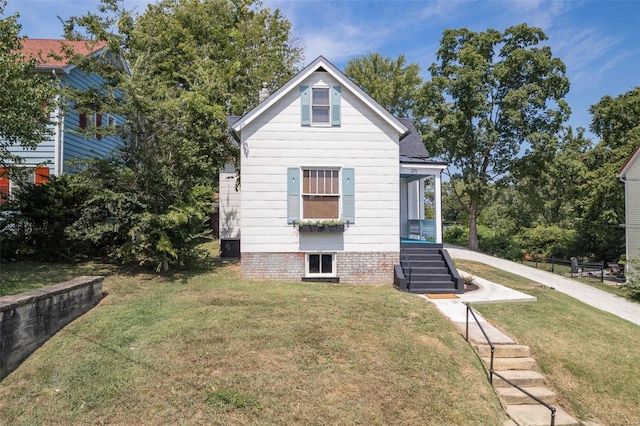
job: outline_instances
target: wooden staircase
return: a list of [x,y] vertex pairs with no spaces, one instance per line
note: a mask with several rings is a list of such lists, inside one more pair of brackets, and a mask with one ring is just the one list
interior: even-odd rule
[[464,281],[459,275],[452,260],[444,248],[438,244],[411,243],[401,242],[400,264],[396,269],[394,284],[399,290],[422,294],[427,293],[464,293]]

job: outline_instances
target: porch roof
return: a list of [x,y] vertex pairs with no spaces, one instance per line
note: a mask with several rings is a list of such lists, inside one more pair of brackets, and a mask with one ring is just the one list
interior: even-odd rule
[[401,156],[400,159],[400,168],[399,173],[401,178],[411,181],[418,180],[428,176],[438,175],[447,167],[447,163],[432,161],[425,159],[420,159]]

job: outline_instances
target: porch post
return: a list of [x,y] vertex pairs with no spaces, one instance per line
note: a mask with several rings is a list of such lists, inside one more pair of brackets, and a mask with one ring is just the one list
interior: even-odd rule
[[[425,219],[424,206],[425,208],[425,201],[424,186],[425,178],[420,178],[418,182],[418,191],[419,197],[418,204],[419,208],[418,217],[421,221]],[[421,237],[422,239],[422,234]]]
[[443,243],[442,216],[442,207],[441,184],[441,175],[442,171],[434,174],[434,187],[435,192],[434,196],[435,208],[435,214],[436,236],[436,243],[441,244]]

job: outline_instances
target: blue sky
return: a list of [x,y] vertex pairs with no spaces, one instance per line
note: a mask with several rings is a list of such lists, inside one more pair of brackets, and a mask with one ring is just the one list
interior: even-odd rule
[[[552,1],[533,0],[489,1],[442,0],[438,1],[351,1],[263,0],[264,7],[279,8],[293,25],[294,34],[305,49],[305,63],[310,62],[319,55],[323,55],[342,70],[349,59],[374,52],[395,58],[403,52],[409,62],[416,62],[421,66],[423,78],[428,79],[428,66],[436,60],[435,55],[444,29],[465,27],[474,31],[484,31],[490,28],[502,31],[510,26],[524,23],[542,28],[549,38],[547,42],[553,53],[565,62],[572,89],[566,98],[572,110],[571,126],[588,128],[590,120],[588,108],[606,95],[617,96],[640,84],[640,1],[632,0],[594,1],[590,0]],[[23,34],[33,38],[61,38],[62,26],[57,17],[66,18],[96,9],[97,0],[8,0],[7,13],[19,12]],[[149,0],[125,0],[126,8],[143,12]]]

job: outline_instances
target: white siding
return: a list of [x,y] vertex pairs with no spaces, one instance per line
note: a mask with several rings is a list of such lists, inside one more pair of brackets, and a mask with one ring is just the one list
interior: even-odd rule
[[[241,213],[242,241],[241,249],[243,253],[271,252],[291,252],[317,250],[362,252],[399,252],[399,160],[398,133],[375,113],[343,87],[341,107],[342,118],[340,127],[315,127],[301,126],[299,91],[294,90],[242,129],[241,165],[242,171]],[[311,233],[299,234],[296,227],[287,224],[287,168],[302,166],[353,168],[355,184],[355,223],[346,228],[344,233],[329,235]],[[316,72],[301,84],[308,85],[323,84],[330,86],[338,84],[328,73]]]
[[627,258],[640,258],[640,157],[637,155],[635,159],[628,169],[626,175],[626,192],[625,196],[626,202],[626,226]]
[[240,192],[236,191],[237,173],[234,166],[230,164],[226,164],[224,169],[220,171],[219,176],[219,239],[236,239],[240,238]]

